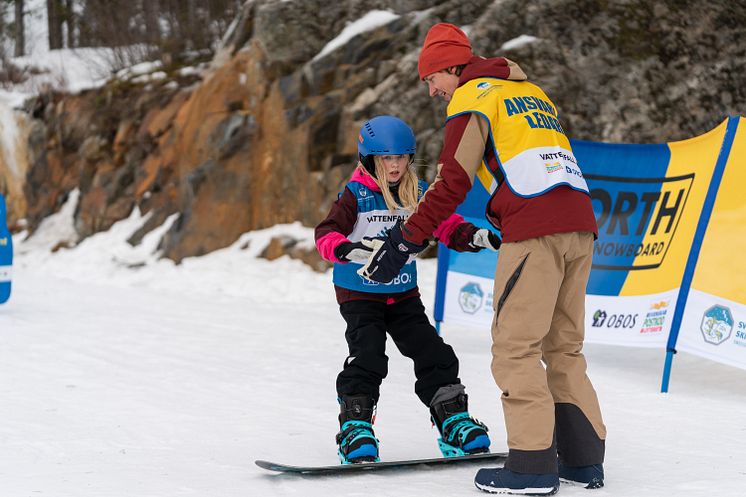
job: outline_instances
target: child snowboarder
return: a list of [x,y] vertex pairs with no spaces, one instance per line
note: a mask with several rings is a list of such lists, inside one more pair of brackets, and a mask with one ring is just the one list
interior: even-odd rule
[[[490,444],[486,426],[472,418],[468,412],[465,389],[458,377],[459,363],[453,349],[443,341],[427,318],[417,287],[415,262],[411,259],[392,282],[387,284],[372,283],[356,273],[372,253],[373,239],[408,217],[427,188],[410,167],[416,148],[414,133],[406,123],[394,116],[378,116],[363,124],[358,139],[359,163],[351,178],[326,217],[315,229],[316,245],[322,257],[334,263],[333,280],[340,311],[347,324],[345,336],[350,352],[337,379],[336,385],[340,410],[340,431],[337,435],[338,453],[343,464],[378,461],[379,450],[372,426],[379,397],[379,388],[388,371],[385,350],[386,332],[390,335],[400,352],[414,361],[416,395],[429,409],[434,423],[440,434],[439,447],[445,457],[487,452]],[[489,230],[478,228],[454,214],[441,225],[434,235],[453,250],[475,252],[486,248],[498,250],[500,239]]]

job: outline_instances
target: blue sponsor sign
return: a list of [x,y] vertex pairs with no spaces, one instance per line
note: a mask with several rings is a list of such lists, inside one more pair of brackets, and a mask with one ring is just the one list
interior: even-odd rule
[[6,209],[4,196],[0,195],[0,303],[4,303],[9,299],[11,290],[11,272],[13,256],[12,238],[7,225],[6,216]]

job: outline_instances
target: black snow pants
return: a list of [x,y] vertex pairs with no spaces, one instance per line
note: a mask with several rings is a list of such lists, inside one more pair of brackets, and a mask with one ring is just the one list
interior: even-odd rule
[[337,379],[337,393],[341,396],[368,394],[378,403],[380,386],[388,371],[388,358],[385,353],[386,333],[390,335],[400,352],[414,361],[415,393],[427,408],[437,389],[444,386],[461,383],[458,377],[459,362],[451,346],[445,343],[428,320],[424,307],[419,297],[414,297],[392,304],[372,301],[358,300],[345,302],[340,305],[340,311],[347,324],[345,336],[349,347],[349,354]]

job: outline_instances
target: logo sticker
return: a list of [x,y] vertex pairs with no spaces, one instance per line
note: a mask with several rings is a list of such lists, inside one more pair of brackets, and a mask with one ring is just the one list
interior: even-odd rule
[[635,327],[637,322],[638,314],[628,313],[620,313],[616,312],[610,315],[603,309],[597,309],[593,315],[593,320],[591,326],[596,328],[619,329],[623,331],[627,329],[631,329]]
[[492,85],[488,82],[479,82],[476,87],[481,90],[483,90],[488,88]]
[[640,331],[641,334],[662,332],[664,324],[670,302],[670,300],[666,300],[664,301],[657,301],[651,304],[649,311],[647,313]]
[[471,282],[461,288],[458,300],[462,311],[468,314],[475,314],[481,307],[483,302],[484,294],[479,284]]
[[553,173],[562,169],[562,166],[560,162],[555,162],[553,163],[546,163],[544,164],[547,171],[547,173]]
[[715,345],[719,345],[729,338],[733,329],[734,324],[734,320],[730,311],[727,307],[716,305],[707,310],[704,314],[700,328],[702,332],[704,340],[708,343]]
[[596,183],[590,192],[598,227],[598,239],[594,247],[593,268],[607,270],[643,270],[657,268],[662,264],[670,247],[675,241],[675,233],[685,210],[694,179],[694,173],[682,176],[659,178],[626,178],[590,175],[585,176]]
[[607,313],[603,310],[599,309],[594,313],[593,318],[593,320],[592,327],[601,327],[604,323],[607,317]]

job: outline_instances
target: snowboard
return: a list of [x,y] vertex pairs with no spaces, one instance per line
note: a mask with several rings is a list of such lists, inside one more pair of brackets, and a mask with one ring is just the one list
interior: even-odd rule
[[421,465],[428,466],[438,466],[471,462],[500,462],[506,459],[508,453],[482,453],[470,455],[453,457],[440,457],[425,459],[416,459],[360,463],[356,464],[341,464],[325,466],[297,466],[282,464],[257,459],[255,463],[261,468],[282,473],[293,473],[311,475],[347,474],[356,472],[413,467]]

